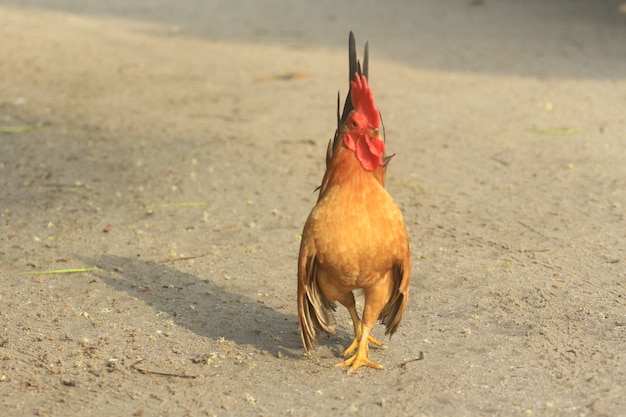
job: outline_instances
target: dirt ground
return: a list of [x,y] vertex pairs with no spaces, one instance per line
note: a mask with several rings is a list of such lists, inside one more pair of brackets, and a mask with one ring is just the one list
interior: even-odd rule
[[[619,1],[555,0],[334,2],[274,1],[245,2],[163,1],[1,1],[0,6],[0,125],[35,128],[0,134],[0,414],[4,416],[220,416],[243,415],[274,416],[384,415],[407,416],[626,416],[626,5]],[[411,239],[414,268],[408,310],[397,334],[372,355],[386,370],[361,369],[353,376],[334,366],[352,333],[347,311],[338,309],[339,334],[325,339],[311,358],[304,357],[298,334],[295,304],[296,266],[300,234],[323,173],[325,148],[335,128],[336,93],[347,89],[347,35],[354,30],[359,48],[369,39],[371,84],[385,121],[388,152],[397,154],[388,171],[388,189],[404,212]],[[90,268],[82,273],[28,274],[32,272]]]

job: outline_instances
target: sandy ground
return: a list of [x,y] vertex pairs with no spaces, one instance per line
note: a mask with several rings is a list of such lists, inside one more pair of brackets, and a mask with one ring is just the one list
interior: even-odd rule
[[[98,1],[4,1],[0,1],[0,126],[38,126],[35,130],[0,135],[0,415],[209,416],[249,415],[270,416],[388,415],[433,416],[626,416],[626,6],[617,1],[466,1],[312,2]],[[352,333],[348,314],[339,309],[339,335],[324,339],[312,358],[303,357],[295,315],[296,262],[301,230],[323,173],[325,147],[334,130],[336,93],[347,89],[347,34],[354,29],[359,47],[369,38],[371,83],[385,120],[388,151],[396,154],[388,173],[388,189],[404,212],[411,239],[414,268],[410,302],[399,332],[371,357],[385,365],[385,371],[362,369],[352,376],[334,366]],[[94,267],[90,272],[44,275],[27,272]]]

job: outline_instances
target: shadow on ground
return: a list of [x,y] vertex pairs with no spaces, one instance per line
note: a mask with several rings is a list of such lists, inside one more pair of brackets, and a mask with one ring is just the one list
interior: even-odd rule
[[[92,273],[105,283],[118,291],[122,291],[144,302],[173,320],[178,325],[188,329],[202,337],[232,341],[240,345],[250,345],[275,355],[278,349],[281,353],[290,357],[302,357],[302,347],[297,327],[297,319],[295,314],[284,313],[266,305],[262,302],[230,291],[214,283],[210,278],[202,279],[163,263],[110,255],[105,255],[96,259],[76,257],[86,264],[98,266],[98,271]],[[346,331],[338,330],[339,337],[349,341],[351,336]],[[322,345],[332,343],[332,337],[330,341],[321,340]],[[292,310],[291,304],[284,308]]]
[[123,257],[106,255],[96,259],[78,258],[88,264],[97,266],[99,270],[93,274],[118,291],[123,291],[171,317],[176,324],[184,327],[203,337],[218,339],[222,338],[243,345],[251,345],[259,349],[275,354],[277,348],[288,355],[301,356],[301,346],[299,336],[294,330],[297,322],[295,315],[281,312],[271,308],[258,301],[226,290],[208,279],[201,279],[194,275],[176,269],[166,264]]

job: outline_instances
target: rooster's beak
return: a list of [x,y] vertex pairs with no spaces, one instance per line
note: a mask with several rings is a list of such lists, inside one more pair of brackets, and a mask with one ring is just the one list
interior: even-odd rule
[[369,137],[374,138],[379,140],[383,140],[382,139],[381,135],[378,129],[372,129],[374,130],[370,130],[367,134]]

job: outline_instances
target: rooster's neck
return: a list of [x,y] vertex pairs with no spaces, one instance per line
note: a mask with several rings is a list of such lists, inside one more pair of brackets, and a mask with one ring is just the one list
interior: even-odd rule
[[371,171],[366,171],[358,160],[355,152],[347,148],[341,143],[334,152],[325,172],[320,191],[319,199],[322,198],[329,188],[337,186],[341,186],[353,189],[361,189],[364,187],[372,186],[377,182],[376,186],[384,186],[386,170],[385,166],[379,167]]

